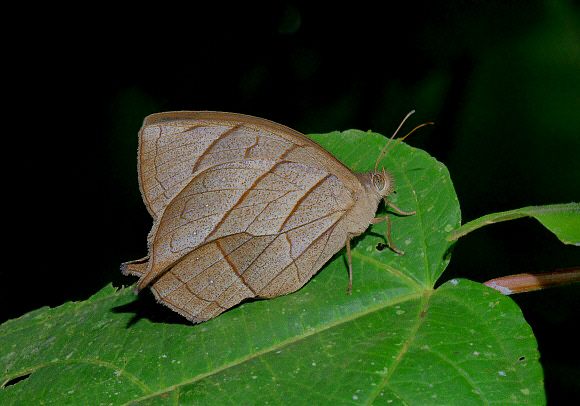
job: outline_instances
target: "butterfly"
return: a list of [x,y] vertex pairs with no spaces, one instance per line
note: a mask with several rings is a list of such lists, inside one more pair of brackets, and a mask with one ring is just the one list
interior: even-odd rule
[[389,216],[374,217],[381,200],[402,216],[416,213],[403,211],[387,200],[394,187],[393,175],[376,165],[372,172],[354,173],[326,150],[299,132],[271,121],[242,114],[200,111],[160,112],[146,117],[139,133],[138,168],[139,185],[144,202],[154,221],[148,240],[148,257],[122,264],[123,274],[139,276],[136,293],[149,285],[157,300],[193,322],[207,321],[248,298],[272,298],[299,290],[336,253],[346,245],[350,277],[347,292],[351,291],[352,281],[351,238],[364,232],[370,224],[386,221],[388,226],[387,237],[392,251],[404,254],[391,243]]

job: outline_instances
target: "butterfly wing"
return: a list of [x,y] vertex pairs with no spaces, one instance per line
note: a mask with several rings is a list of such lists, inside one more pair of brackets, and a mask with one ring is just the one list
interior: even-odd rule
[[192,112],[157,113],[147,118],[140,133],[140,186],[147,207],[154,219],[154,225],[149,237],[149,260],[144,264],[126,266],[125,271],[140,276],[137,290],[151,284],[157,299],[193,321],[202,321],[213,317],[248,297],[273,297],[292,292],[304,285],[330,257],[344,246],[349,231],[348,216],[363,190],[357,177],[328,152],[299,133],[269,121],[230,113]]
[[193,179],[197,173],[211,166],[248,159],[278,160],[283,159],[290,161],[301,162],[311,166],[324,168],[330,173],[334,173],[349,185],[356,182],[351,171],[331,154],[297,131],[265,119],[234,113],[182,111],[158,113],[146,117],[139,134],[138,168],[140,188],[146,207],[155,220],[178,192]]

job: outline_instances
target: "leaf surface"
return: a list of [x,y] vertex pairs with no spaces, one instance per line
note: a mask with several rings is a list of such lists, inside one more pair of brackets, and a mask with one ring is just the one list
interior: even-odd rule
[[[54,309],[42,308],[0,325],[2,379],[1,404],[44,403],[51,404],[123,404],[131,401],[141,404],[291,404],[311,402],[315,404],[432,404],[543,403],[544,395],[536,341],[519,309],[512,300],[482,285],[465,280],[453,280],[433,291],[433,286],[449,262],[452,245],[445,238],[460,222],[458,202],[447,169],[424,152],[400,143],[381,164],[394,173],[397,193],[389,199],[403,210],[417,210],[417,214],[406,218],[390,214],[394,244],[407,252],[402,256],[384,248],[386,223],[374,224],[365,234],[353,240],[353,293],[347,296],[348,271],[343,249],[302,289],[292,294],[269,300],[246,302],[207,322],[195,326],[160,305],[152,303],[150,295],[133,296],[131,288],[116,290],[109,285],[84,302],[67,303]],[[385,139],[377,134],[351,131],[312,136],[355,171],[371,170]],[[26,379],[13,383],[12,379],[28,375]]]

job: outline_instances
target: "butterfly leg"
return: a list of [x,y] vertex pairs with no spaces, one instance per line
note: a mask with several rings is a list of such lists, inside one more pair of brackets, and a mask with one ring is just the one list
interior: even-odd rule
[[[391,225],[389,217],[385,213],[385,216],[381,217],[375,218],[371,221],[372,225],[380,222],[384,219],[387,224],[387,232],[386,234],[389,246],[393,251],[401,255],[404,255],[404,251],[399,249],[395,247],[392,241],[391,234]],[[399,214],[404,216],[408,216],[416,214],[416,211],[406,212],[402,210],[389,201],[385,199],[385,203]]]
[[406,212],[402,210],[395,205],[391,202],[385,199],[384,198],[385,203],[399,214],[405,216],[413,215],[416,214],[416,211]]
[[352,261],[350,245],[350,240],[353,235],[349,233],[347,233],[346,244],[347,258],[349,270],[349,280],[348,287],[346,293],[347,295],[351,293],[352,283]]

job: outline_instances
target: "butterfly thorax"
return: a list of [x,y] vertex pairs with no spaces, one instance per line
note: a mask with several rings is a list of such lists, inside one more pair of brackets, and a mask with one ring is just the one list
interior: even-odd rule
[[360,189],[354,194],[355,203],[348,215],[348,222],[349,234],[358,235],[364,232],[368,227],[375,215],[379,204],[382,199],[392,192],[394,181],[393,176],[388,172],[383,170],[379,172],[374,171],[361,173],[355,173],[360,183]]

